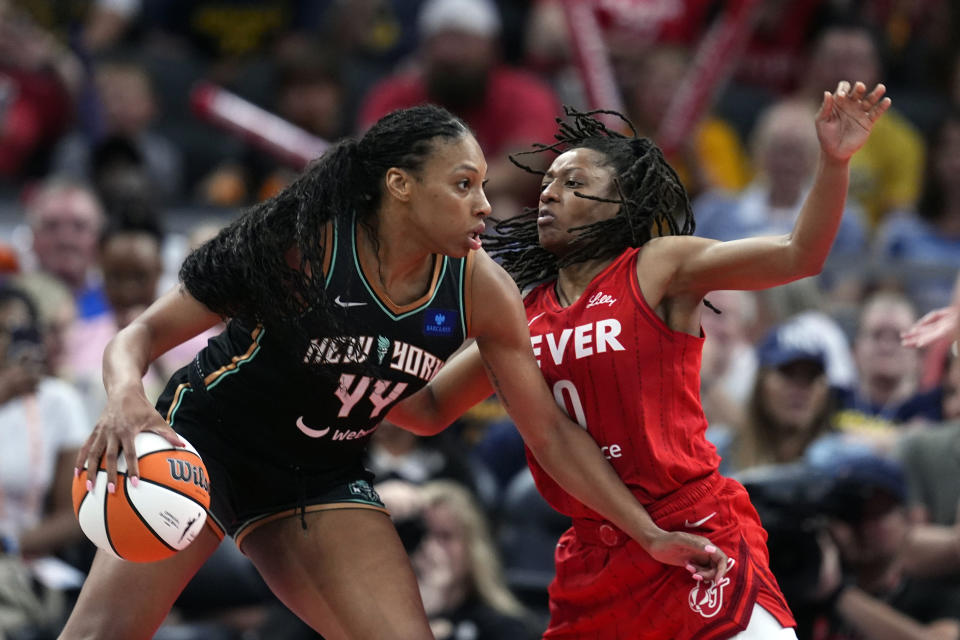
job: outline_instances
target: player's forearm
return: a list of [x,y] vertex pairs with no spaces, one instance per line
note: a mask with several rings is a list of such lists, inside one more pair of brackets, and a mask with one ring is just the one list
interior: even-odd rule
[[812,187],[803,205],[790,237],[790,245],[793,252],[793,263],[800,276],[814,275],[820,272],[829,254],[843,215],[849,181],[849,161],[833,159],[821,152],[816,176]]
[[444,422],[439,413],[435,397],[428,385],[396,405],[387,413],[386,420],[408,431],[421,436],[430,436],[438,434],[448,426],[450,421]]
[[528,437],[520,430],[532,452],[542,467],[569,493],[584,504],[600,514],[646,548],[655,537],[664,532],[652,520],[644,508],[635,498],[602,454],[600,449],[588,433],[571,422],[556,426],[548,437],[536,439]]
[[124,388],[142,388],[142,381],[151,360],[152,342],[149,328],[141,323],[133,322],[117,334],[108,344],[104,351],[103,360],[103,383],[108,394]]
[[847,587],[837,601],[837,612],[863,635],[875,640],[955,640],[957,636],[948,632],[944,634],[942,628],[924,625],[856,587]]

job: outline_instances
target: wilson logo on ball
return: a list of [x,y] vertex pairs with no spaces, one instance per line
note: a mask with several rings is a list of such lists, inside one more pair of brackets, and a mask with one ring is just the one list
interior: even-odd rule
[[209,491],[209,484],[204,472],[204,468],[199,466],[193,465],[187,461],[175,458],[167,458],[170,470],[170,474],[173,479],[185,482],[191,482],[205,491]]

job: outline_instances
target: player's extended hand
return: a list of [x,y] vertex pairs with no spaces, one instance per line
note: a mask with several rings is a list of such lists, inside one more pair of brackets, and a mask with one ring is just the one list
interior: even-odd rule
[[849,82],[841,81],[834,93],[824,91],[823,102],[816,118],[816,127],[822,151],[831,158],[842,161],[850,158],[866,141],[875,122],[890,106],[891,102],[889,98],[883,97],[886,90],[884,84],[879,84],[867,94],[867,87],[861,82],[856,82],[852,88]]
[[[77,454],[75,474],[86,465],[87,470],[96,470],[102,456],[106,455],[105,462],[109,492],[117,486],[117,454],[122,450],[126,461],[128,476],[135,487],[139,477],[139,472],[134,440],[136,435],[143,431],[151,431],[160,435],[176,446],[185,446],[176,433],[163,419],[146,397],[141,389],[120,391],[108,395],[107,403],[93,431]],[[92,489],[96,480],[97,472],[88,473],[88,491]]]
[[954,340],[960,327],[960,311],[957,306],[950,306],[928,312],[910,327],[901,333],[901,341],[903,346],[921,348],[949,338]]
[[683,532],[672,532],[664,531],[651,542],[646,550],[654,559],[665,564],[684,567],[690,572],[695,580],[711,580],[717,582],[723,577],[728,568],[728,559],[726,554],[704,537]]

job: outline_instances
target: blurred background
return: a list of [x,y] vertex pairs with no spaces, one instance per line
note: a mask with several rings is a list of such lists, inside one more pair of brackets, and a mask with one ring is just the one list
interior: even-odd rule
[[[33,640],[56,637],[93,554],[74,521],[68,496],[73,457],[104,405],[99,359],[108,339],[173,283],[183,256],[248,206],[276,194],[333,141],[362,132],[390,110],[429,101],[443,105],[467,120],[487,156],[494,218],[509,217],[536,203],[538,180],[510,165],[506,155],[551,140],[562,105],[619,111],[662,147],[690,193],[700,236],[725,239],[789,231],[816,169],[818,148],[812,118],[824,92],[843,80],[885,83],[894,105],[853,160],[847,209],[823,274],[766,292],[714,292],[708,298],[723,314],[706,313],[701,396],[725,469],[746,484],[771,535],[773,567],[799,619],[801,639],[960,638],[960,366],[947,343],[917,351],[901,348],[898,334],[926,312],[950,304],[960,266],[960,2],[943,0],[0,0],[0,537],[0,639]],[[422,439],[384,423],[375,434],[368,459],[412,558],[438,640],[535,639],[545,627],[553,546],[569,522],[542,503],[525,468],[523,443],[499,403],[490,399],[436,438]],[[229,539],[187,588],[158,639],[317,638],[276,601]],[[158,360],[144,380],[154,398],[167,377],[205,343],[203,336]],[[837,605],[839,592],[855,587],[878,608],[869,619]],[[608,126],[629,134],[629,124],[611,117]]]

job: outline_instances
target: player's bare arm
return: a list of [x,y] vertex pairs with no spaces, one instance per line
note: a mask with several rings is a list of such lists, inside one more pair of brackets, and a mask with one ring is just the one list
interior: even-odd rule
[[429,436],[438,434],[469,409],[494,393],[475,342],[470,344],[450,358],[436,376],[425,386],[393,407],[387,415],[387,420],[407,430],[422,436]]
[[118,450],[123,450],[130,476],[138,476],[138,468],[133,441],[137,433],[146,430],[155,431],[175,445],[181,445],[180,439],[156,411],[147,398],[142,383],[142,378],[151,362],[171,348],[195,336],[220,322],[221,318],[191,296],[184,287],[178,286],[163,295],[113,338],[105,349],[103,361],[103,378],[107,396],[107,404],[91,435],[81,448],[76,459],[76,468],[95,468],[102,454],[107,453],[106,462],[108,483],[117,484],[116,463]]
[[640,280],[649,304],[656,307],[663,298],[693,297],[695,301],[710,291],[724,289],[764,289],[819,273],[828,255],[843,213],[849,177],[849,159],[866,141],[875,122],[890,107],[890,99],[884,97],[885,87],[879,83],[870,93],[860,81],[851,88],[848,82],[841,82],[835,92],[825,92],[823,102],[815,120],[821,150],[818,170],[813,184],[791,233],[781,236],[758,237],[725,242],[687,236],[673,236],[654,239],[647,243],[638,263],[638,273],[651,276]]
[[605,517],[641,544],[659,562],[687,567],[695,576],[708,580],[721,578],[727,567],[726,555],[702,537],[678,532],[666,532],[657,526],[619,478],[589,434],[565,415],[556,404],[536,364],[530,343],[522,300],[514,282],[504,270],[484,253],[477,257],[474,279],[472,326],[477,339],[478,351],[491,383],[531,451],[543,467],[572,495]]

